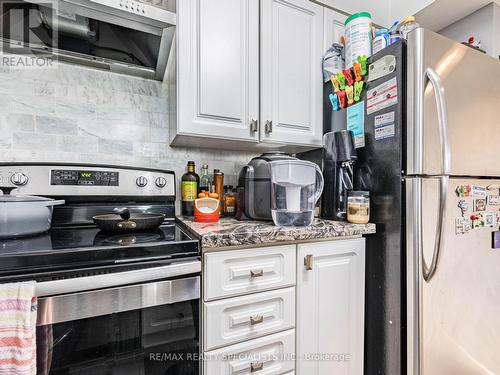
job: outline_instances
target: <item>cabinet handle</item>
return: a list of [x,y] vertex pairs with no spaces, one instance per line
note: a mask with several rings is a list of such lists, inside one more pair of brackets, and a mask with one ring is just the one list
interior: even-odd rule
[[250,126],[251,133],[252,132],[257,132],[258,130],[258,120],[256,119],[251,119]]
[[259,315],[251,316],[250,317],[250,323],[251,325],[255,325],[258,324],[263,323],[264,319],[263,315],[261,314],[257,314]]
[[254,278],[263,276],[263,269],[259,269],[261,270],[250,270],[250,274],[251,278]]
[[273,129],[272,128],[272,121],[268,120],[266,120],[265,125],[265,133],[267,133],[267,134],[271,133]]
[[251,363],[250,364],[250,372],[255,372],[263,370],[264,365],[263,362],[253,362]]
[[307,272],[313,269],[312,267],[313,255],[309,254],[310,255],[306,255],[304,259],[304,264]]

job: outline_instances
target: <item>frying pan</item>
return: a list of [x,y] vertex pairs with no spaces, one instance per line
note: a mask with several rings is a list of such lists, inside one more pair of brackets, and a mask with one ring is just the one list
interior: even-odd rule
[[164,214],[131,214],[128,208],[116,208],[113,210],[115,214],[98,215],[93,217],[93,220],[97,227],[103,231],[110,232],[125,232],[147,230],[155,229],[163,223],[164,219]]

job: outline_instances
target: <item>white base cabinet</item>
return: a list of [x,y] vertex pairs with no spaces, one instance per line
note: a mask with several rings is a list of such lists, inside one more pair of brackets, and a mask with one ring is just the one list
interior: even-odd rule
[[204,310],[204,321],[206,322],[205,349],[209,350],[248,340],[295,327],[295,287],[243,296],[205,303]]
[[[297,283],[297,375],[363,375],[364,337],[364,309],[365,239],[361,238],[298,245],[298,264]],[[322,354],[325,358],[318,358]]]
[[310,243],[272,246],[229,251],[208,252],[204,255],[202,343],[204,356],[204,375],[255,374],[278,375],[363,375],[364,320],[365,238],[353,238]]
[[247,375],[251,374],[268,375],[278,375],[285,374],[294,370],[295,364],[294,358],[295,348],[295,330],[292,329],[284,332],[249,341],[231,346],[218,350],[206,352],[205,354],[204,375]]

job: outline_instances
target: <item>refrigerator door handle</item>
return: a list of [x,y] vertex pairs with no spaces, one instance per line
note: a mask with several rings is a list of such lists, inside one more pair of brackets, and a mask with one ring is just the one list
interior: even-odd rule
[[427,81],[430,82],[434,90],[438,115],[438,119],[440,135],[441,151],[441,159],[442,167],[441,174],[446,175],[450,173],[450,157],[448,137],[448,121],[446,103],[444,89],[442,85],[440,75],[433,69],[429,67],[426,70]]
[[[437,269],[440,254],[443,243],[443,237],[445,222],[446,202],[449,179],[449,176],[440,176],[439,189],[439,196],[438,217],[436,225],[436,234],[432,258],[430,266],[427,265],[424,255],[422,219],[420,219],[420,241],[422,264],[422,271],[424,280],[429,283],[435,274]],[[422,218],[422,212],[419,217]]]

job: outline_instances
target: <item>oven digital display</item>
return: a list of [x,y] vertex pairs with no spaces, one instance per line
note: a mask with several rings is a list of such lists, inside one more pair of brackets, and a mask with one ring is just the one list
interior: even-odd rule
[[51,185],[76,185],[99,186],[119,186],[119,172],[84,170],[86,171],[76,170],[51,170]]

